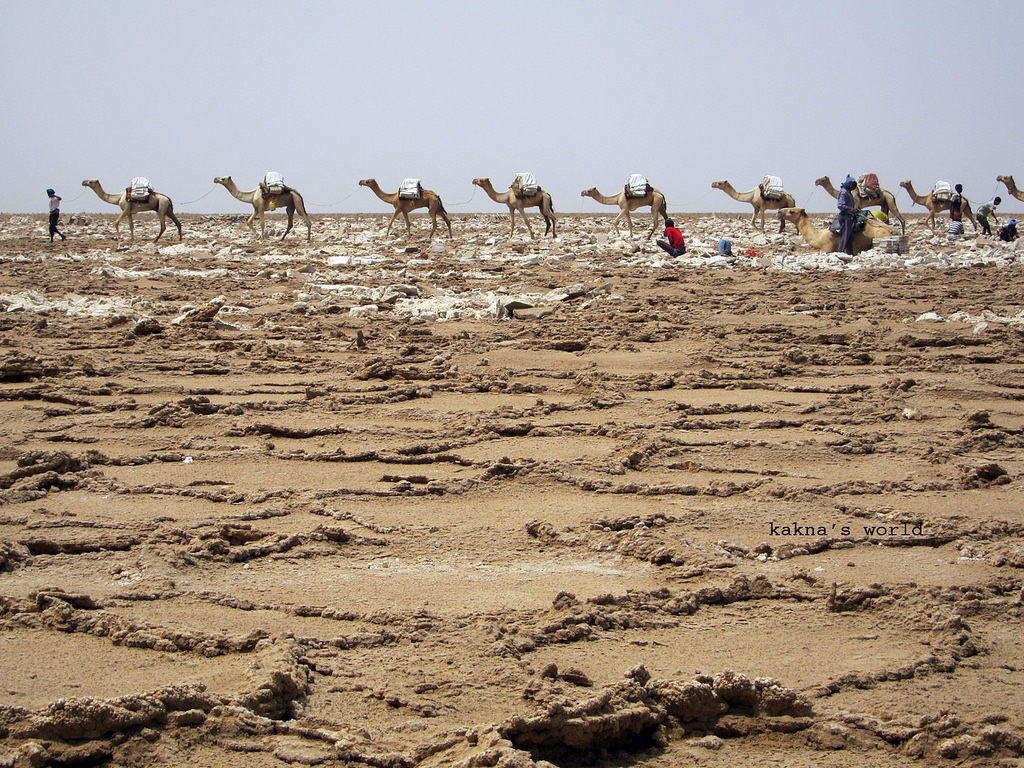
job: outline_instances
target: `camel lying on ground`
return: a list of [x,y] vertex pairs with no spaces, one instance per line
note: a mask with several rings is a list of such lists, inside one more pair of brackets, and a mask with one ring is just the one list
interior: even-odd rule
[[[797,206],[795,200],[789,193],[784,193],[780,199],[774,200],[766,200],[759,186],[749,191],[741,193],[736,191],[734,187],[726,180],[711,183],[712,188],[720,189],[737,201],[751,204],[754,210],[751,220],[751,226],[757,227],[756,220],[759,213],[761,220],[760,230],[765,231],[765,211]],[[780,233],[784,230],[786,220],[780,216]]]
[[652,228],[647,238],[652,236],[657,227],[659,214],[663,219],[667,219],[667,203],[663,193],[652,187],[650,192],[642,197],[628,197],[624,189],[614,196],[607,196],[600,193],[594,186],[581,192],[581,196],[591,197],[599,203],[607,205],[617,205],[621,210],[612,223],[617,234],[619,233],[618,222],[625,215],[629,228],[630,236],[633,237],[633,227],[630,212],[640,208],[650,206],[652,210],[653,218]]
[[[888,190],[880,188],[880,197],[863,197],[860,192],[859,184],[851,193],[858,208],[869,208],[877,206],[888,216],[892,215],[900,222],[903,235],[906,231],[906,222],[897,207],[894,195]],[[830,179],[827,175],[816,180],[815,184],[822,187],[833,198],[838,199],[839,192],[833,185]]]
[[535,238],[525,208],[538,207],[545,222],[545,236],[549,231],[554,238],[556,221],[553,209],[552,199],[549,193],[539,188],[533,195],[525,196],[517,195],[511,186],[506,192],[496,193],[488,177],[474,179],[472,183],[482,188],[489,197],[496,202],[506,204],[510,212],[511,222],[510,238],[514,236],[515,228],[515,212],[518,210],[525,222],[531,239]]
[[[915,191],[910,180],[899,183],[905,189],[915,203],[928,209],[929,213],[928,221],[930,228],[934,231],[936,213],[947,211],[951,208],[951,200],[935,200],[933,191],[924,196],[920,196]],[[965,196],[962,200],[962,213],[972,224],[976,232],[978,227],[968,200]]]
[[403,216],[407,227],[407,233],[411,235],[411,225],[408,213],[419,208],[427,208],[432,220],[432,228],[429,238],[433,238],[437,228],[437,218],[439,214],[447,226],[450,238],[453,237],[450,221],[439,196],[431,190],[422,189],[420,197],[413,199],[400,197],[400,191],[390,194],[382,191],[374,178],[359,180],[359,185],[368,187],[382,200],[394,206],[395,210],[389,221],[385,237],[389,236],[393,224],[400,212]]
[[281,239],[285,238],[293,226],[293,215],[297,210],[307,225],[307,241],[311,241],[311,221],[305,210],[303,198],[297,190],[286,187],[284,192],[276,193],[266,191],[260,186],[249,192],[240,191],[230,176],[215,177],[214,182],[222,185],[236,198],[253,206],[254,210],[246,222],[255,235],[257,233],[254,221],[258,216],[260,223],[259,237],[265,239],[265,209],[271,209],[285,207],[287,214],[287,227]]
[[108,194],[104,191],[99,181],[95,179],[83,180],[82,185],[91,188],[102,200],[113,205],[119,206],[122,212],[115,222],[115,231],[120,237],[120,224],[122,220],[127,218],[130,231],[130,239],[134,241],[134,229],[133,214],[137,212],[150,211],[155,211],[159,219],[159,231],[154,241],[158,241],[166,228],[165,219],[169,217],[176,226],[179,236],[179,242],[182,238],[182,225],[173,212],[173,204],[169,197],[161,193],[152,192],[145,201],[130,200],[127,190],[121,190],[119,195]]
[[[778,216],[794,223],[802,236],[809,245],[825,253],[836,253],[839,248],[840,235],[828,228],[822,229],[815,228],[804,208],[793,207],[779,209]],[[853,243],[854,254],[858,254],[873,247],[873,238],[892,236],[892,229],[869,215],[864,229],[854,234]]]

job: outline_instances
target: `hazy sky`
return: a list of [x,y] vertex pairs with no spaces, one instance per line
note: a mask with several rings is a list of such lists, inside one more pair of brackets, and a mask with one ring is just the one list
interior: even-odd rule
[[1001,193],[1005,212],[1024,210],[994,179],[1000,173],[1024,175],[1021,147],[1024,4],[1018,0],[970,3],[941,0],[858,3],[823,0],[617,0],[314,2],[108,2],[0,0],[3,148],[0,212],[45,212],[47,186],[58,189],[65,212],[116,211],[80,184],[97,177],[110,192],[141,174],[173,199],[178,213],[251,212],[211,179],[230,174],[242,189],[252,189],[269,169],[302,192],[311,213],[391,210],[356,181],[371,176],[392,192],[408,176],[439,193],[450,212],[504,212],[470,182],[485,175],[504,190],[518,171],[530,171],[553,196],[556,211],[612,211],[579,194],[589,185],[613,194],[632,172],[643,173],[666,194],[671,211],[750,211],[709,185],[726,177],[741,191],[753,187],[766,173],[781,176],[799,204],[821,212],[836,205],[813,181],[827,173],[837,185],[848,173],[876,172],[905,212],[920,211],[897,183],[911,178],[923,193],[938,179],[963,183],[968,199],[979,201]]

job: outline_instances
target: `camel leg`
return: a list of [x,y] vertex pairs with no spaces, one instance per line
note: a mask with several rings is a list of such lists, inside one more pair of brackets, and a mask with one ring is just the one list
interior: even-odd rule
[[524,206],[524,208],[520,208],[520,213],[525,223],[529,233],[531,240],[535,239],[535,236],[532,230],[532,228]]
[[439,211],[439,214],[446,225],[448,230],[449,235],[449,239],[453,239],[453,235],[451,227],[451,221],[442,207]]
[[161,211],[157,211],[159,223],[159,230],[154,242],[158,242],[160,238],[164,232],[166,228],[166,216],[165,212]]
[[427,208],[432,222],[432,228],[428,240],[432,241],[435,235],[438,210],[436,204],[428,204]]
[[509,240],[511,240],[514,236],[515,222],[515,208],[509,205],[510,219],[511,219]]
[[255,238],[258,234],[255,224],[255,220],[258,214],[256,208],[253,212],[248,218],[246,222],[247,226],[252,232],[252,233]]
[[392,226],[398,215],[400,211],[396,207],[396,209],[389,221],[388,224],[385,236],[385,238],[389,237]]
[[407,226],[407,235],[411,236],[411,224],[409,216],[407,211],[402,210],[402,214],[404,218],[405,222]]
[[311,220],[306,211],[300,197],[298,200],[294,200],[295,209],[303,219],[307,227],[307,242],[311,242]]
[[619,214],[613,219],[613,229],[618,237],[619,236],[620,232],[618,224],[620,220],[623,216],[625,212],[620,210]]
[[182,226],[180,222],[175,215],[172,210],[168,210],[168,216],[176,226],[179,236],[179,242],[183,239],[182,232]]
[[122,212],[115,223],[115,229],[119,237],[119,225],[121,220],[126,218],[128,220],[130,233],[130,241],[134,241],[134,233],[133,218],[129,209]]
[[287,226],[285,231],[280,240],[284,240],[288,233],[291,229],[293,224],[294,206],[289,205],[287,209]]
[[126,217],[126,211],[122,211],[122,212],[119,216],[115,221],[115,231],[118,241],[120,238],[120,224],[122,220]]

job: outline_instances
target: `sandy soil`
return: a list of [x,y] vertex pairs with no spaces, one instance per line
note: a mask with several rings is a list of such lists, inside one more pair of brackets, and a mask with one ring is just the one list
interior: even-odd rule
[[[1023,565],[1024,313],[1020,296],[1023,257],[1014,247],[974,236],[951,244],[911,216],[909,254],[869,253],[849,263],[809,251],[793,233],[760,235],[740,216],[680,216],[692,254],[672,262],[648,241],[612,236],[609,216],[563,216],[558,240],[508,239],[507,215],[456,216],[454,240],[425,241],[425,220],[385,241],[382,216],[315,216],[313,240],[253,241],[241,216],[183,216],[186,236],[153,243],[155,219],[139,218],[136,244],[118,243],[110,216],[90,216],[67,226],[68,243],[47,245],[44,216],[0,216],[0,768],[47,765],[357,765],[390,768],[505,766],[889,766],[915,763],[1019,765],[1024,755]],[[732,238],[735,260],[713,256],[721,236]]]

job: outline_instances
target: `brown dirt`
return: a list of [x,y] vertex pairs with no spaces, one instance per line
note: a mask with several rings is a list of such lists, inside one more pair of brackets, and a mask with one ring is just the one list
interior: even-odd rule
[[[610,216],[565,216],[559,241],[506,240],[507,216],[459,216],[455,241],[430,252],[420,217],[412,239],[381,240],[382,216],[315,216],[314,242],[252,242],[238,216],[185,217],[185,243],[119,245],[106,215],[70,227],[67,245],[43,244],[42,217],[0,217],[0,625],[0,765],[365,765],[383,768],[562,765],[887,766],[919,763],[1018,765],[1024,757],[1023,585],[1024,353],[1019,263],[950,268],[787,271],[743,258],[728,269],[641,263],[657,249],[604,236]],[[800,255],[799,240],[755,241],[742,217],[693,217],[683,231],[713,242],[718,227],[733,233],[734,249]],[[459,318],[437,323],[427,301],[462,301]],[[938,246],[912,217],[912,256]],[[494,309],[510,298],[523,302],[509,319]],[[578,284],[580,294],[561,301],[548,292]],[[152,237],[154,219],[142,217],[136,233]]]

